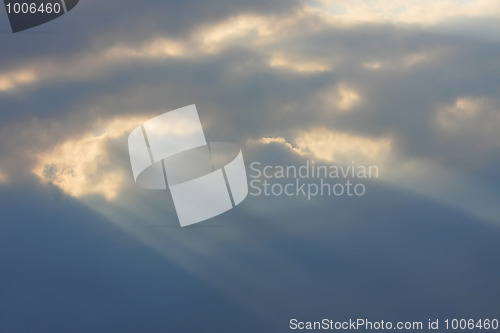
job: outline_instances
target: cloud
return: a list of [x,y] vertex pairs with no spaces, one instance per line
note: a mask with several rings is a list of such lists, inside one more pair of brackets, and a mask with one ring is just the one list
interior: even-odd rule
[[327,94],[326,99],[328,104],[333,105],[341,111],[348,111],[352,110],[355,106],[361,102],[361,97],[359,93],[355,90],[343,84],[339,84],[335,89],[334,94]]
[[0,69],[0,92],[37,84],[52,82],[70,82],[76,80],[92,80],[117,71],[121,70],[123,64],[136,64],[141,63],[146,64],[155,61],[167,61],[171,59],[180,58],[188,59],[222,51],[223,46],[249,32],[249,29],[258,28],[261,22],[269,21],[269,18],[259,17],[249,17],[244,16],[236,19],[236,23],[242,26],[238,29],[228,29],[227,26],[235,23],[233,19],[210,28],[206,27],[202,30],[194,32],[191,36],[183,40],[178,40],[165,36],[154,36],[138,43],[118,42],[90,52],[82,52],[76,57],[55,57],[51,60],[34,60],[27,64],[23,64],[17,69],[7,71],[2,73]]
[[0,170],[0,184],[5,183],[8,181],[8,177]]
[[[146,272],[159,266],[162,274],[137,275],[122,281],[129,287],[125,298],[149,302],[159,293],[150,284],[174,295],[169,302],[159,298],[142,313],[154,329],[165,324],[163,308],[173,306],[181,318],[193,308],[176,301],[190,292],[206,290],[234,301],[222,310],[241,305],[245,311],[277,323],[277,331],[292,313],[312,318],[331,306],[332,295],[343,304],[341,316],[364,312],[374,299],[394,298],[413,302],[412,312],[427,312],[419,306],[436,295],[435,289],[446,284],[445,293],[432,300],[461,314],[472,304],[477,311],[498,308],[479,287],[496,283],[499,271],[490,263],[498,249],[497,228],[486,227],[484,221],[498,222],[498,170],[500,163],[498,116],[498,43],[461,34],[442,34],[436,25],[455,20],[467,30],[473,25],[474,10],[466,13],[424,2],[430,13],[419,12],[420,2],[335,2],[348,9],[344,14],[327,1],[320,8],[291,1],[219,1],[197,2],[88,0],[72,14],[73,31],[64,31],[66,18],[52,22],[53,33],[24,34],[5,40],[0,67],[1,120],[0,131],[1,170],[15,190],[15,197],[2,186],[5,208],[12,220],[1,244],[6,253],[27,252],[10,260],[22,282],[6,298],[16,301],[19,293],[30,289],[32,314],[45,305],[47,289],[31,285],[31,274],[25,274],[33,253],[38,253],[45,279],[60,279],[61,271],[73,266],[81,281],[70,278],[60,296],[75,284],[90,283],[82,299],[89,301],[82,314],[95,312],[94,304],[116,305],[121,287],[105,295],[98,294],[92,268],[72,264],[73,256],[61,260],[54,252],[67,253],[68,245],[82,255],[95,237],[96,227],[105,234],[95,262],[76,256],[96,269],[109,266],[109,243],[119,234],[104,224],[113,222],[135,238],[124,243],[137,253],[136,238],[161,254],[152,261],[140,254]],[[127,151],[126,135],[146,118],[196,102],[208,140],[241,142],[246,161],[300,165],[307,159],[326,164],[378,165],[381,177],[368,186],[366,198],[318,198],[310,201],[294,198],[248,197],[240,207],[197,228],[179,230],[169,192],[141,191],[134,186]],[[170,273],[161,269],[164,260],[172,264],[167,269],[186,272],[197,278],[180,289],[163,283]],[[398,311],[400,302],[390,302],[374,308],[373,317],[383,317],[388,310]],[[3,317],[29,325],[15,306]],[[36,237],[22,240],[29,246],[19,246],[12,230]],[[67,332],[81,316],[72,312],[63,325]],[[113,328],[120,316],[117,312],[101,321]],[[486,20],[477,27],[480,36],[493,25]],[[121,262],[124,273],[138,261]],[[248,331],[266,331],[270,326],[246,327]],[[56,318],[61,317],[56,305],[47,310]],[[465,294],[476,295],[465,302],[454,301]],[[479,19],[496,13],[491,6],[488,14],[478,13]],[[95,216],[82,207],[82,203],[99,213]],[[200,304],[213,297],[208,291]],[[119,276],[113,273],[102,286]],[[144,281],[146,275],[162,281]],[[449,285],[450,277],[458,277],[459,281]],[[436,282],[436,270],[444,277]],[[80,231],[89,231],[87,240]],[[215,316],[213,322],[226,320]],[[96,322],[85,321],[89,328]]]
[[[17,69],[2,73],[0,71],[0,92],[4,92],[34,85],[64,82],[70,82],[86,80],[93,80],[119,70],[123,64],[131,64],[139,62],[148,62],[156,60],[165,60],[173,58],[181,57],[185,55],[187,46],[182,43],[161,37],[157,38],[155,37],[138,46],[121,43],[116,44],[99,51],[95,51],[67,59],[62,58],[42,61],[35,60],[27,65],[25,63]],[[63,67],[60,63],[64,63]]]
[[456,99],[453,105],[446,106],[439,110],[436,116],[436,121],[441,129],[449,131],[457,131],[472,124],[483,117],[483,125],[492,122],[498,126],[500,119],[500,114],[499,110],[495,108],[493,101],[484,98],[463,97]]
[[[483,111],[466,125],[451,111],[443,111],[465,96],[479,96],[496,103],[498,85],[493,81],[496,65],[494,55],[498,53],[498,45],[489,41],[463,36],[459,38],[440,33],[439,29],[381,21],[345,24],[338,19],[332,20],[320,10],[304,4],[289,6],[281,3],[271,10],[249,10],[241,3],[226,12],[205,13],[199,21],[190,16],[189,22],[174,29],[166,29],[171,24],[153,13],[153,5],[133,6],[140,12],[148,13],[149,23],[141,19],[126,33],[119,29],[106,29],[100,35],[88,36],[92,42],[80,49],[58,53],[57,48],[36,59],[27,55],[0,67],[4,91],[0,106],[8,110],[17,109],[17,113],[3,116],[1,148],[7,152],[5,169],[11,178],[40,164],[32,159],[42,151],[58,161],[69,152],[53,150],[67,142],[95,151],[94,160],[109,158],[108,140],[91,135],[96,118],[144,114],[152,110],[165,111],[194,103],[198,104],[204,124],[214,138],[243,142],[252,138],[282,138],[295,151],[316,158],[350,161],[349,153],[357,160],[375,161],[398,158],[403,162],[413,159],[445,166],[452,164],[462,172],[469,172],[469,164],[457,163],[458,156],[476,161],[474,173],[489,177],[496,164],[491,151],[471,149],[464,151],[463,142],[482,148],[494,147],[497,136],[493,130],[481,131],[479,119],[489,119],[488,127],[494,129],[491,111]],[[444,122],[460,124],[464,130],[459,134],[438,124]],[[337,143],[336,151],[329,144],[315,130]],[[380,152],[371,156],[362,146],[371,147]],[[121,22],[111,20],[104,25],[112,26]],[[488,165],[488,174],[482,165]]]
[[391,139],[385,138],[375,139],[352,134],[334,131],[324,128],[316,128],[306,131],[302,131],[295,136],[292,143],[287,142],[285,138],[280,137],[270,138],[261,138],[257,140],[251,141],[251,143],[271,144],[281,144],[288,148],[299,155],[325,162],[341,164],[350,164],[354,162],[367,165],[384,163],[386,159],[391,152],[392,146]]
[[392,1],[386,0],[378,0],[374,1],[366,0],[359,1],[337,0],[319,0],[311,2],[313,6],[322,10],[324,14],[332,19],[347,22],[382,22],[409,23],[425,25],[429,25],[436,24],[443,21],[455,18],[500,17],[500,6],[497,0],[467,0],[463,1],[445,0],[426,0],[422,1],[414,0],[407,1],[403,0]]
[[32,171],[43,183],[55,185],[67,194],[77,198],[97,194],[101,195],[108,200],[112,200],[117,197],[127,174],[115,163],[111,160],[108,146],[111,141],[120,138],[146,119],[139,117],[113,118],[100,124],[102,134],[97,134],[90,132],[75,138],[69,139],[44,152],[37,154],[36,163]]
[[372,71],[388,70],[397,72],[400,71],[411,71],[418,70],[418,66],[429,66],[433,63],[438,63],[450,57],[451,54],[457,50],[452,47],[446,46],[434,46],[415,52],[410,50],[397,55],[398,56],[386,57],[385,61],[375,60],[364,61],[362,64],[363,68]]
[[319,128],[299,133],[296,137],[294,141],[302,150],[310,152],[313,157],[329,162],[344,163],[348,163],[353,161],[366,164],[376,164],[384,160],[391,151],[391,139],[385,138],[378,139],[368,138],[363,136],[333,131],[323,128]]
[[[341,36],[357,35],[356,39],[363,35],[368,28],[363,27],[357,32],[339,25],[326,19],[316,11],[307,6],[304,6],[277,13],[241,13],[221,18],[217,21],[203,21],[187,30],[180,36],[174,33],[164,32],[150,34],[142,38],[111,38],[106,42],[101,41],[102,37],[89,48],[81,50],[77,55],[64,53],[45,57],[31,58],[19,63],[14,62],[0,69],[0,93],[35,85],[57,84],[63,82],[90,81],[101,79],[123,71],[125,65],[136,67],[154,64],[166,64],[181,60],[187,63],[222,55],[229,50],[236,48],[242,48],[259,55],[269,67],[293,71],[300,73],[321,73],[335,70],[354,53],[351,47],[357,47]],[[376,61],[363,59],[366,68],[377,69],[384,67],[409,67],[434,60],[442,53],[442,47],[436,46],[432,48],[426,47],[422,50],[406,50],[393,52]],[[328,32],[332,38],[323,40]]]
[[0,92],[10,90],[15,88],[20,85],[24,85],[32,83],[39,79],[37,74],[35,70],[29,69],[20,69],[12,71],[0,75]]
[[493,98],[473,97],[468,96],[458,98],[452,103],[440,107],[436,113],[434,119],[434,127],[438,136],[448,142],[466,146],[474,146],[481,150],[485,150],[500,146],[500,107]]
[[376,61],[371,61],[369,62],[365,62],[363,63],[363,67],[370,70],[378,70],[382,68],[383,66],[384,65],[380,62]]
[[[69,55],[45,57],[41,60],[36,58],[18,65],[18,69],[0,71],[0,92],[36,84],[52,82],[65,82],[77,80],[92,80],[114,72],[122,70],[122,64],[146,64],[156,61],[166,61],[179,58],[186,60],[220,54],[230,47],[241,46],[250,48],[269,47],[274,50],[273,44],[290,29],[295,29],[305,17],[303,12],[288,11],[277,15],[273,13],[245,13],[227,17],[215,22],[203,22],[191,28],[187,34],[180,37],[174,34],[164,33],[149,35],[142,39],[127,39],[120,41],[113,40],[109,43],[99,43],[90,50],[82,50],[77,57]],[[314,62],[307,59],[302,59],[301,64],[294,64],[294,59],[275,52],[271,52],[269,66],[282,66],[299,71],[323,71],[328,69],[327,65],[321,64],[319,60]]]
[[209,53],[219,52],[221,48],[232,42],[251,39],[259,39],[273,34],[272,28],[270,27],[271,21],[264,16],[256,15],[250,15],[242,14],[223,21],[203,28],[194,35],[201,41],[201,49]]
[[326,64],[319,60],[307,59],[294,59],[289,57],[282,54],[277,53],[272,55],[269,61],[269,66],[275,68],[282,68],[298,72],[305,73],[325,72],[331,69],[330,65]]
[[164,59],[172,57],[181,57],[186,55],[186,46],[180,42],[162,37],[158,37],[151,40],[138,47],[133,47],[123,43],[118,44],[111,47],[103,52],[102,58],[106,58],[111,61],[119,61],[139,59]]

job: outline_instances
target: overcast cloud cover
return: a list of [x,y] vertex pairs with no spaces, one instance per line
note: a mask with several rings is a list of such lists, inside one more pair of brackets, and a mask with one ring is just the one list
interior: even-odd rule
[[[82,0],[74,10],[52,22],[18,34],[11,34],[5,11],[0,11],[0,154],[0,332],[287,332],[290,318],[305,320],[368,318],[374,320],[423,320],[430,318],[490,318],[499,316],[500,154],[500,3],[495,0],[383,1],[150,1]],[[250,196],[234,210],[191,228],[179,228],[170,193],[137,189],[131,176],[126,137],[139,123],[163,112],[196,103],[208,141],[231,141],[241,145],[247,166],[253,161],[273,165],[302,165],[308,161],[328,165],[377,165],[381,176],[368,183],[365,197],[274,198]]]

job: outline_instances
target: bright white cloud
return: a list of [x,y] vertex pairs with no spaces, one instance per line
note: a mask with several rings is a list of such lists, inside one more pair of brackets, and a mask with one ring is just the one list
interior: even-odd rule
[[451,18],[465,18],[500,17],[500,2],[496,0],[463,0],[459,1],[455,0],[360,0],[356,1],[348,0],[316,0],[310,2],[312,7],[320,14],[327,19],[336,22],[354,23],[359,22],[383,22],[406,23],[413,23],[425,25],[435,24]]
[[280,137],[262,137],[264,138],[257,139],[253,139],[249,140],[250,145],[251,144],[262,144],[266,145],[271,144],[279,144],[283,145],[297,154],[302,156],[307,155],[308,155],[308,152],[304,151],[302,148],[294,146],[285,139],[286,138]]
[[305,152],[309,152],[314,157],[326,161],[340,163],[349,163],[353,161],[361,163],[371,164],[382,163],[391,151],[392,142],[389,138],[376,139],[353,134],[334,131],[320,128],[302,132],[296,137],[294,141],[297,146]]
[[119,193],[126,175],[110,160],[108,145],[111,141],[119,138],[144,121],[144,117],[124,117],[98,122],[95,126],[101,128],[102,133],[97,135],[89,132],[76,138],[69,139],[46,151],[37,154],[37,161],[32,171],[43,183],[49,183],[58,187],[67,194],[77,198],[95,194],[101,195],[108,200],[114,199]]
[[348,133],[340,132],[324,128],[317,128],[310,130],[301,132],[294,137],[293,144],[289,142],[283,137],[267,138],[262,138],[252,142],[264,144],[278,143],[285,146],[301,156],[306,156],[310,158],[329,162],[349,164],[353,162],[364,164],[379,164],[384,163],[391,153],[392,147],[392,140],[389,138],[372,138]]

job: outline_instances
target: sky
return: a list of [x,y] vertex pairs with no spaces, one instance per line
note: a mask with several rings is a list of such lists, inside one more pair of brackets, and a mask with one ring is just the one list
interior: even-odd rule
[[[500,4],[497,0],[373,1],[318,0],[314,1],[110,1],[83,0],[69,13],[38,27],[13,35],[5,11],[0,9],[0,212],[0,332],[289,332],[289,319],[312,321],[328,318],[341,321],[358,318],[388,321],[499,317],[500,183]],[[378,177],[367,180],[364,196],[318,196],[314,198],[252,195],[231,211],[191,227],[180,228],[170,192],[137,188],[132,175],[127,145],[128,134],[141,123],[162,113],[195,103],[208,141],[232,141],[241,147],[249,175],[250,164],[300,166],[309,163],[328,166],[377,166]]]

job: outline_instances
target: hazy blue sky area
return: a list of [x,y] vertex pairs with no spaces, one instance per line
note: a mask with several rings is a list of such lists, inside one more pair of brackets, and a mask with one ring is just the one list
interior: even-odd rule
[[[82,0],[71,12],[39,27],[13,34],[2,6],[0,16],[0,332],[290,332],[289,320],[316,321],[327,318],[337,321],[364,318],[374,321],[424,321],[439,318],[500,318],[500,63],[500,3],[496,0],[355,1],[341,0],[178,1]],[[197,105],[207,141],[236,142],[242,149],[249,177],[252,162],[269,165],[377,166],[379,178],[358,180],[367,188],[364,196],[248,196],[244,202],[226,213],[196,225],[180,228],[170,192],[137,188],[132,175],[127,145],[128,134],[145,120],[192,103]],[[285,184],[296,179],[269,179],[273,183]]]

